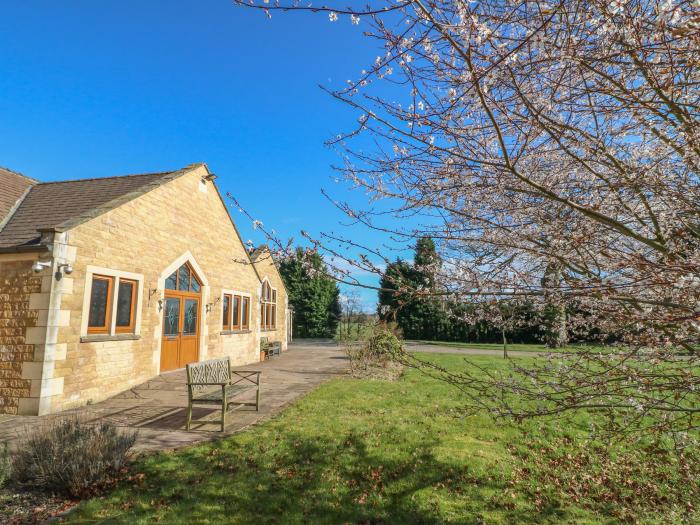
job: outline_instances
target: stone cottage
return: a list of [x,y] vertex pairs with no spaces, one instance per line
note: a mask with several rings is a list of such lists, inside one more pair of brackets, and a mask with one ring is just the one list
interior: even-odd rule
[[280,343],[285,351],[289,324],[287,294],[270,252],[264,248],[248,252],[206,165],[197,163],[177,171],[115,177],[43,183],[0,168],[0,413],[42,415],[104,399],[161,373],[183,367],[189,363],[228,355],[236,366],[259,360],[261,336]]

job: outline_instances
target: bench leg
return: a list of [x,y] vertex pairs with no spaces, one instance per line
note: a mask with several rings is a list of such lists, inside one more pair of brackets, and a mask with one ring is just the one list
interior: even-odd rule
[[259,411],[261,395],[261,388],[259,384],[258,387],[256,391],[256,411]]
[[191,426],[192,412],[192,402],[190,399],[188,402],[187,414],[186,423],[186,430],[189,431]]
[[222,402],[221,425],[221,431],[223,432],[225,428],[226,422],[226,413],[228,409],[228,402],[225,385],[222,385]]

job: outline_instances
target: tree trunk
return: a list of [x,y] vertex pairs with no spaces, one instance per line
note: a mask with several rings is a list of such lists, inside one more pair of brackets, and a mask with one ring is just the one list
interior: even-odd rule
[[544,312],[545,338],[544,338],[546,345],[550,348],[562,348],[568,343],[566,313],[565,306],[562,299],[561,294],[558,290],[561,283],[561,266],[557,263],[549,263],[545,271],[542,281],[543,292],[545,301]]

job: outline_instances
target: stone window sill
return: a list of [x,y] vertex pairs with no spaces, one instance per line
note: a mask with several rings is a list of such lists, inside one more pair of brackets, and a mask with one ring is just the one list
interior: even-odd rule
[[253,332],[249,329],[245,329],[243,330],[224,330],[219,333],[222,335],[245,334],[247,334]]
[[134,334],[118,334],[114,335],[98,334],[81,337],[80,342],[85,343],[116,341],[140,340],[142,336]]
[[277,330],[277,328],[272,328],[268,329],[261,329],[261,332],[276,332]]

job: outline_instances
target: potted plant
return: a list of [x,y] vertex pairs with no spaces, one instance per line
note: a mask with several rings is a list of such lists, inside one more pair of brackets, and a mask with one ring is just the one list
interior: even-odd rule
[[260,362],[265,361],[266,357],[267,357],[268,343],[267,338],[262,338],[260,346]]

